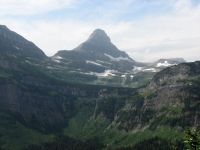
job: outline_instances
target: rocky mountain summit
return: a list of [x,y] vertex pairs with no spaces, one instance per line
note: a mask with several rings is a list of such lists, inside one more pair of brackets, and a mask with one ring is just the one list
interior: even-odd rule
[[[110,39],[107,35],[104,30],[98,29],[97,29],[93,31],[93,32],[90,36],[85,42],[81,44],[76,48],[71,51],[85,52],[89,54],[87,55],[91,55],[89,59],[92,60],[98,59],[98,54],[101,55],[102,55],[106,54],[111,56],[114,58],[123,57],[121,58],[126,58],[132,60],[125,52],[119,50],[116,46],[112,44]],[[62,51],[55,54],[55,56],[59,56],[65,53]],[[108,60],[108,58],[105,57],[105,60]],[[91,57],[93,56],[97,56],[95,58]],[[99,57],[100,60],[103,58]],[[67,57],[66,55],[65,57]],[[83,57],[82,59],[84,59]]]
[[93,53],[95,52],[104,55],[110,56],[114,58],[121,58],[125,60],[132,60],[124,51],[120,51],[116,46],[112,44],[110,39],[107,35],[104,30],[98,29],[97,29],[93,31],[93,32],[88,39],[88,40],[80,45],[76,48],[73,50],[78,51],[84,51],[89,53]]
[[[115,70],[121,72],[133,71],[132,70],[134,65],[141,66],[145,66],[145,64],[139,63],[131,59],[124,51],[120,51],[116,46],[112,44],[110,39],[104,31],[100,29],[97,29],[93,31],[93,32],[87,40],[81,44],[76,48],[70,51],[62,50],[63,51],[59,51],[51,58],[54,60],[58,60],[63,63],[67,61],[69,63],[65,65],[84,71],[89,72],[93,72],[102,73],[106,71],[104,70]],[[94,68],[99,68],[97,69]]]

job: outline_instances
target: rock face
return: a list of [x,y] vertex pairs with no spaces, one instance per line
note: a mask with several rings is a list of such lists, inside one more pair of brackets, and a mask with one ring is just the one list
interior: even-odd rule
[[9,113],[21,123],[29,127],[32,127],[40,131],[45,132],[51,132],[55,129],[61,130],[63,126],[65,126],[69,119],[74,114],[76,110],[74,104],[78,97],[97,98],[98,96],[98,91],[93,90],[89,90],[85,88],[81,88],[71,85],[62,85],[50,83],[46,80],[37,76],[33,76],[29,75],[30,76],[26,76],[13,78],[13,82],[12,80],[1,77],[0,90],[0,111],[4,111]]
[[[127,103],[125,111],[118,116],[119,127],[126,130],[131,129],[139,125],[139,126],[148,125],[150,130],[154,130],[160,125],[170,125],[171,127],[178,126],[184,128],[187,126],[200,126],[200,111],[197,109],[200,105],[200,98],[199,94],[200,86],[200,62],[196,62],[192,63],[184,63],[174,66],[165,69],[155,75],[148,85],[144,88],[138,90],[139,96],[136,91],[133,95],[135,97]],[[124,116],[130,116],[124,120]],[[140,96],[144,94],[146,96]]]
[[[58,124],[65,124],[66,120],[73,114],[73,105],[68,101],[68,104],[66,98],[64,98],[58,95],[57,96],[49,95],[45,95],[41,93],[29,91],[25,91],[16,86],[15,86],[11,84],[7,84],[0,87],[1,92],[0,95],[1,99],[0,104],[0,109],[8,112],[18,119],[22,121],[19,121],[24,124],[37,129],[41,131],[49,132],[52,127],[57,125]],[[71,106],[71,110],[65,108],[70,108]]]
[[184,63],[170,67],[167,68],[156,74],[150,82],[146,87],[145,90],[152,90],[156,93],[152,96],[150,101],[147,100],[146,103],[147,108],[159,109],[165,106],[169,106],[176,107],[178,106],[183,107],[184,105],[183,99],[185,99],[190,96],[190,92],[186,90],[182,90],[184,89],[188,86],[196,86],[196,83],[190,78],[199,78],[200,74],[200,65],[199,61],[194,63]]
[[29,41],[24,38],[18,34],[10,30],[5,26],[4,25],[0,25],[0,53],[3,54],[1,53],[12,55],[14,55],[26,58],[27,57],[38,59],[42,59],[46,58],[46,56],[43,51],[36,46],[36,45]]
[[180,80],[189,77],[197,76],[200,75],[200,67],[198,62],[194,62],[196,63],[183,63],[176,66],[169,67],[160,72],[156,74],[147,87],[147,88],[152,89],[156,89],[161,88],[165,86],[175,87],[176,86],[182,86],[183,83],[177,82]]

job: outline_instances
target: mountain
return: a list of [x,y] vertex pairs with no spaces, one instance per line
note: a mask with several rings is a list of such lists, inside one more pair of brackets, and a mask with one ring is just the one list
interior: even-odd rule
[[[94,85],[106,78],[97,79],[96,76],[78,72],[71,65],[71,69],[68,65],[75,61],[72,57],[58,55],[51,58],[46,57],[40,49],[32,43],[1,25],[0,74],[0,149],[9,149],[20,150],[21,148],[34,149],[40,149],[40,144],[45,143],[44,146],[56,147],[56,149],[62,149],[59,145],[68,139],[74,143],[81,143],[80,140],[88,142],[80,145],[96,145],[100,142],[101,148],[110,149],[130,146],[131,147],[142,141],[152,140],[158,137],[160,145],[162,145],[161,141],[172,142],[182,140],[184,130],[186,126],[200,126],[200,62],[182,63],[164,68],[160,68],[159,72],[144,71],[154,66],[142,66],[137,68],[140,72],[135,71],[125,74],[116,73],[104,83],[121,81],[126,85],[138,83],[143,87],[137,88],[124,87],[120,86]],[[90,45],[102,42],[112,47],[116,55],[112,54],[112,49],[104,55],[105,49],[94,49],[97,58],[108,59],[104,61],[110,63],[119,62],[119,67],[123,62],[130,63],[138,63],[133,60],[111,60],[111,56],[117,58],[129,58],[128,55],[116,50],[103,30],[97,29],[84,44]],[[91,56],[86,52],[89,48],[84,49],[81,45],[73,50],[78,55]],[[23,49],[18,51],[15,47]],[[17,44],[13,49],[13,44]],[[103,45],[99,43],[99,48]],[[76,64],[80,64],[79,59]],[[91,59],[87,61],[96,61]],[[85,62],[85,58],[81,61]],[[171,64],[173,62],[166,62]],[[12,36],[7,35],[12,34]]]
[[91,72],[102,73],[106,71],[104,70],[114,70],[117,72],[125,72],[132,71],[134,65],[143,66],[146,64],[138,63],[130,58],[124,51],[120,51],[116,46],[112,44],[110,39],[104,31],[100,29],[96,29],[85,42],[81,44],[76,48],[70,51],[62,50],[63,51],[59,51],[51,58],[55,60],[57,60],[56,59],[60,61],[60,63],[65,63],[66,65],[67,66],[72,68],[81,70],[83,72]]
[[87,40],[74,49],[70,51],[64,50],[59,51],[52,57],[52,61],[56,62],[58,64],[54,67],[62,66],[63,70],[67,70],[70,72],[74,72],[86,75],[90,75],[96,77],[94,80],[90,81],[90,84],[95,84],[115,86],[135,87],[139,87],[144,85],[148,83],[150,79],[154,76],[156,72],[158,72],[168,66],[161,67],[157,67],[153,64],[150,66],[149,64],[136,62],[136,61],[131,59],[124,51],[120,51],[116,46],[112,44],[110,39],[104,31],[100,29],[95,29]]
[[[104,54],[106,54],[115,58],[121,57],[128,60],[132,60],[125,52],[118,50],[118,48],[114,45],[111,43],[110,39],[104,31],[100,29],[97,29],[93,31],[88,40],[81,44],[76,48],[71,51],[73,51],[79,53],[85,54],[86,56],[82,58],[82,57],[78,59],[83,59],[83,60],[87,59],[96,61],[96,59],[105,60],[109,61],[107,60],[111,59],[109,57]],[[67,54],[66,56],[65,53],[67,51],[60,51],[54,56],[63,56],[64,58],[66,57],[68,58]],[[70,50],[69,52],[71,52]],[[75,57],[76,59],[76,56]],[[69,58],[70,60],[70,57]]]
[[31,58],[38,59],[42,59],[47,58],[43,51],[36,46],[36,45],[29,41],[24,38],[18,34],[10,30],[4,25],[0,25],[0,43],[1,47],[0,53],[4,55],[5,54],[9,55],[13,55],[24,58],[30,57]]
[[[104,31],[100,29],[96,29],[87,40],[76,48],[70,51],[63,50],[58,52],[51,58],[46,57],[43,51],[34,44],[25,39],[21,36],[14,32],[10,30],[5,26],[1,25],[0,28],[0,32],[1,56],[0,63],[2,67],[8,67],[12,68],[19,69],[20,63],[28,62],[34,64],[35,66],[38,65],[48,74],[56,78],[61,78],[69,82],[77,82],[93,84],[116,86],[134,87],[138,87],[143,86],[148,83],[151,78],[158,72],[162,69],[179,62],[170,60],[161,62],[161,60],[150,65],[145,63],[140,63],[133,60],[123,51],[118,50],[116,46],[112,44],[110,39]],[[2,56],[6,55],[6,57]]]
[[[100,29],[97,29],[93,31],[93,32],[90,36],[88,40],[80,45],[76,48],[73,50],[77,51],[81,51],[89,53],[95,53],[99,54],[100,55],[104,55],[106,54],[113,57],[114,58],[118,58],[122,57],[122,61],[123,59],[123,58],[128,60],[132,60],[125,52],[118,50],[118,48],[114,45],[112,44],[110,39],[104,31]],[[94,60],[98,59],[98,55],[97,56],[96,58],[90,58],[90,60]],[[100,58],[101,60],[101,57]]]
[[179,64],[180,63],[182,63],[187,62],[182,58],[171,58],[167,59],[160,59],[152,64],[155,65],[157,67],[166,67]]

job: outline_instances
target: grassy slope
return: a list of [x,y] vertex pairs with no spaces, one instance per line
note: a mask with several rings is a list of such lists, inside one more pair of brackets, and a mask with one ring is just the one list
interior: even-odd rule
[[48,141],[53,140],[54,136],[54,135],[51,134],[47,135],[42,134],[37,131],[26,127],[21,124],[13,118],[7,114],[3,112],[0,112],[0,143],[2,147],[2,148],[9,149],[13,149],[17,150],[23,147],[25,147],[31,144],[37,144],[39,143]]
[[164,138],[171,140],[181,140],[183,136],[183,132],[182,132],[176,127],[172,128],[168,126],[159,126],[156,130],[152,131],[148,129],[148,125],[141,128],[136,128],[128,132],[126,132],[123,130],[120,131],[117,127],[117,124],[114,122],[111,126],[109,121],[105,119],[102,115],[99,115],[95,120],[92,116],[85,125],[81,127],[79,123],[78,123],[81,118],[77,117],[70,120],[68,128],[65,129],[65,133],[70,136],[76,138],[78,138],[84,140],[88,138],[92,138],[95,135],[99,137],[102,142],[107,144],[107,146],[112,148],[116,147],[125,146],[132,146],[138,142],[143,140],[146,139],[151,138],[156,136]]
[[[107,144],[111,148],[115,147],[126,146],[132,146],[138,142],[145,139],[151,138],[157,136],[168,139],[173,140],[171,139],[176,140],[176,139],[181,140],[182,136],[183,138],[183,133],[177,126],[171,127],[167,125],[160,125],[158,124],[156,129],[152,131],[152,130],[149,129],[149,126],[140,126],[142,127],[137,126],[137,127],[127,132],[123,130],[124,129],[120,130],[118,128],[118,123],[115,121],[111,122],[111,121],[106,119],[102,114],[100,114],[95,118],[94,114],[94,109],[90,109],[87,107],[81,107],[76,109],[78,109],[78,114],[72,118],[70,120],[67,128],[64,129],[65,134],[70,136],[70,137],[82,139],[83,140],[94,137],[94,136],[98,136],[102,142]],[[84,100],[80,100],[79,98],[79,104],[87,103],[91,103],[94,105],[95,101],[91,99],[86,101]],[[180,112],[179,108],[166,107],[168,108],[165,108],[166,112],[171,111],[176,111]],[[141,92],[140,94],[146,97],[147,96],[152,93],[152,91],[148,91],[146,92]],[[123,107],[121,110],[127,110],[128,108]]]

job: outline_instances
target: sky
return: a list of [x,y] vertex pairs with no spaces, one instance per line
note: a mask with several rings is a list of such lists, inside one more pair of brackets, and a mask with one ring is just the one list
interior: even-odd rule
[[153,62],[161,58],[174,58],[181,57],[190,62],[200,60],[200,0],[16,0],[0,0],[0,24],[5,25],[11,30],[16,32],[35,44],[44,51],[47,56],[53,56],[58,50],[71,50],[73,49],[88,39],[90,35],[95,29],[99,28],[105,31],[110,38],[112,43],[119,49],[126,52],[130,57],[137,61],[144,62]]

